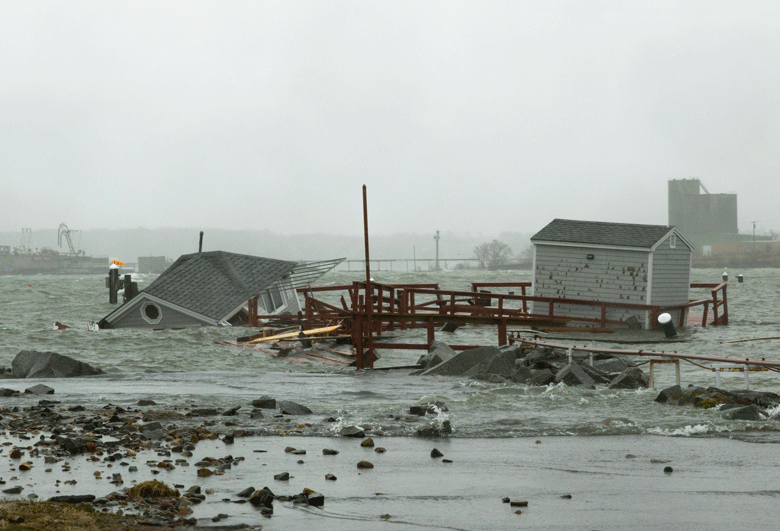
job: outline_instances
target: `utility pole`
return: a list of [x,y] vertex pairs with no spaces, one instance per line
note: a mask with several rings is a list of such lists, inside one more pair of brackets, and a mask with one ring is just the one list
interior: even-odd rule
[[756,223],[758,223],[754,221],[752,222],[753,226],[753,249],[752,247],[753,253],[753,264],[755,267],[756,261],[756,242],[755,235]]
[[435,270],[440,270],[439,263],[439,247],[440,231],[437,230],[434,239],[436,241],[436,245],[435,266]]

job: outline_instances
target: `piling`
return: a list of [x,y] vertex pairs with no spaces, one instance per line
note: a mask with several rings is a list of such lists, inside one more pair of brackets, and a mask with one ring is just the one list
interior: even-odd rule
[[109,267],[108,277],[109,299],[110,304],[117,304],[117,296],[119,288],[119,267],[115,264],[111,264]]
[[666,337],[669,338],[675,337],[677,334],[671,315],[668,313],[662,313],[658,318],[658,322],[664,332]]

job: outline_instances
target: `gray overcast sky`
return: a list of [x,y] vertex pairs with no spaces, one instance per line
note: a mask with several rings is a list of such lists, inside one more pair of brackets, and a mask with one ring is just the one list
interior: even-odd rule
[[670,1],[348,2],[28,2],[0,2],[0,230],[56,228],[63,221],[73,229],[148,227],[257,228],[283,233],[362,233],[362,185],[367,184],[371,233],[454,231],[496,234],[501,231],[536,232],[554,218],[667,224],[667,180],[697,176],[712,193],[738,193],[740,231],[750,232],[750,222],[780,230],[780,1]]

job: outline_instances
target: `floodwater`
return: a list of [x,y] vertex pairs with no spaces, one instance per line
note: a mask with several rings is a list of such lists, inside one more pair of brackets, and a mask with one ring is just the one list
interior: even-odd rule
[[[173,408],[209,407],[250,409],[249,401],[264,395],[305,404],[314,411],[301,428],[287,418],[255,421],[241,415],[239,427],[261,433],[228,447],[219,441],[199,443],[197,451],[214,457],[243,455],[246,460],[222,476],[196,479],[193,468],[180,467],[156,479],[213,489],[208,502],[195,508],[201,523],[221,512],[231,516],[219,524],[259,523],[252,506],[218,501],[250,486],[269,486],[276,494],[295,494],[307,486],[326,495],[324,510],[275,504],[275,517],[260,521],[265,529],[317,528],[352,529],[393,525],[397,528],[490,529],[627,529],[728,529],[739,527],[769,528],[770,508],[780,493],[774,485],[780,425],[774,418],[761,422],[726,421],[718,411],[661,405],[653,401],[658,392],[492,384],[455,377],[413,377],[406,371],[368,371],[312,365],[294,365],[265,353],[218,344],[246,334],[248,329],[208,328],[172,331],[117,330],[89,331],[87,326],[112,311],[102,276],[42,276],[0,278],[0,365],[8,367],[19,350],[55,351],[102,368],[106,376],[61,380],[4,380],[0,387],[22,390],[38,382],[54,387],[56,400],[98,408],[110,403],[131,410],[142,397]],[[686,329],[677,343],[641,345],[643,349],[737,357],[780,359],[778,343],[779,269],[732,271],[728,291],[730,326]],[[442,289],[469,290],[471,281],[530,281],[530,271],[480,272],[467,270],[435,272],[372,272],[374,280],[390,283],[438,282]],[[465,326],[452,333],[437,332],[437,339],[455,344],[496,344],[496,331],[491,327]],[[681,364],[682,385],[715,386],[714,364]],[[358,425],[389,451],[380,455],[359,447],[359,441],[337,437],[344,425]],[[422,422],[450,420],[454,431],[447,439],[427,440],[414,436]],[[87,463],[83,463],[84,478],[66,494],[110,492],[112,486],[94,479]],[[409,419],[408,406],[431,401],[444,401],[448,407],[435,418]],[[377,368],[414,364],[420,351],[383,351]],[[770,372],[750,373],[750,388],[778,392],[778,375]],[[364,279],[363,272],[337,271],[322,277],[320,284],[345,284]],[[26,478],[34,485],[23,492],[49,496],[55,472],[48,476]],[[654,375],[659,389],[676,383],[673,366],[660,366]],[[425,329],[392,332],[394,341],[425,342]],[[722,373],[721,388],[736,389],[746,386],[742,373]],[[693,282],[719,282],[723,271],[693,270]],[[38,398],[23,396],[2,399],[3,409],[33,405]],[[519,516],[500,500],[505,496],[530,501]],[[307,448],[302,465],[282,450],[287,446]],[[287,470],[295,477],[287,484],[274,483],[273,474]],[[377,465],[372,471],[358,471],[354,464],[365,457]],[[125,481],[151,479],[141,465],[135,476],[124,473]],[[438,447],[452,463],[431,459],[431,448]],[[330,462],[320,452],[325,446],[341,450]],[[598,336],[587,343],[622,348]],[[63,331],[53,330],[55,320],[73,327]],[[326,472],[337,475],[337,482],[324,482]],[[139,276],[140,288],[155,278]],[[737,272],[744,274],[744,283],[734,282]],[[664,465],[674,467],[673,474],[663,474]]]

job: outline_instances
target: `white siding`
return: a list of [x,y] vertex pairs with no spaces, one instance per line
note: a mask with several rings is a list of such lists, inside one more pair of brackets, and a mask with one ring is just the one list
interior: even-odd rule
[[112,323],[111,328],[127,328],[125,327],[158,329],[167,328],[181,328],[199,326],[203,326],[207,324],[194,318],[162,304],[158,303],[161,309],[162,314],[162,318],[158,324],[149,324],[143,317],[141,313],[143,305],[131,309],[120,317],[116,322]]
[[[650,299],[652,304],[661,306],[683,304],[689,301],[690,275],[691,250],[677,238],[675,249],[671,247],[668,238],[659,244],[654,252],[652,279],[652,290]],[[676,326],[679,324],[680,311],[670,311]]]
[[[577,299],[618,303],[647,304],[648,264],[649,252],[613,249],[548,245],[536,245],[534,283],[534,296]],[[573,317],[601,318],[601,307],[594,306],[566,305],[556,304],[555,314]],[[634,315],[644,324],[645,311],[640,310],[616,309],[607,309],[607,319],[624,320]],[[536,303],[535,311],[547,313],[543,303]],[[594,259],[588,259],[587,254],[592,254]]]

